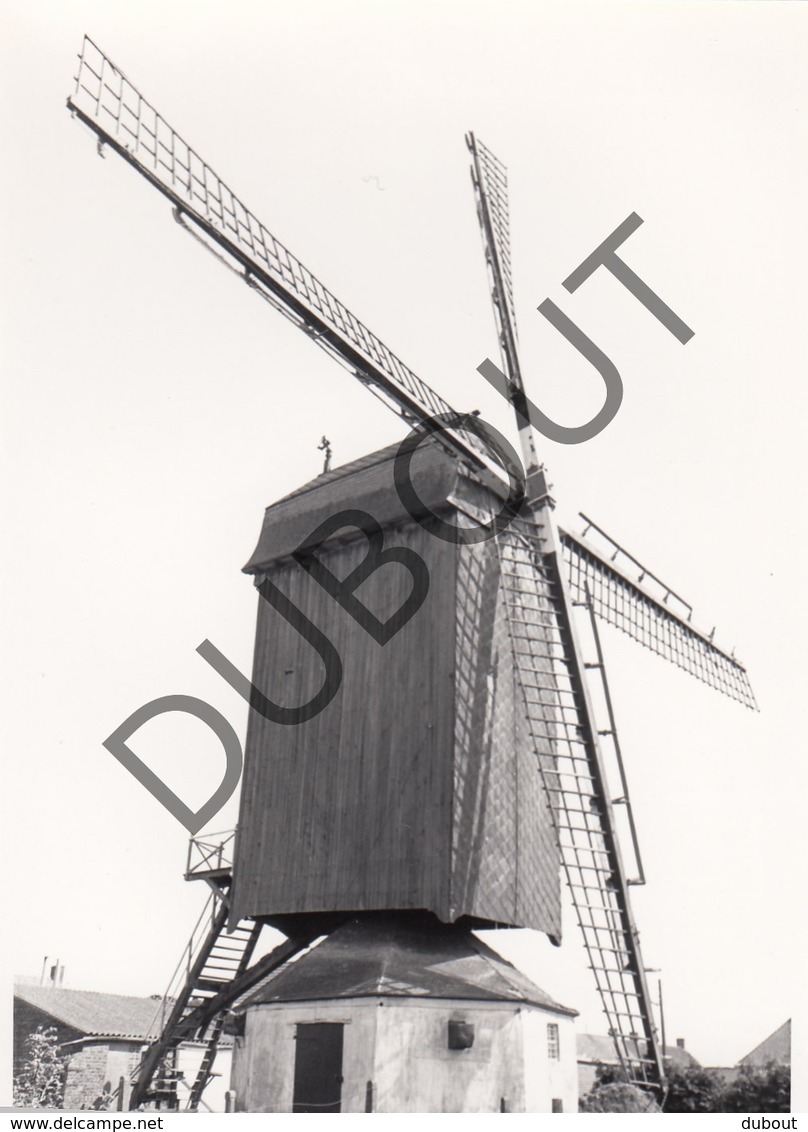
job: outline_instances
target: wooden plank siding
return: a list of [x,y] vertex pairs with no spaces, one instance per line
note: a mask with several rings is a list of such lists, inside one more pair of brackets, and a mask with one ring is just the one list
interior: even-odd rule
[[[453,730],[454,610],[454,548],[412,523],[387,536],[386,544],[410,546],[429,563],[430,588],[421,610],[382,647],[295,562],[272,570],[272,581],[329,637],[343,659],[343,683],[335,699],[314,719],[292,726],[275,725],[256,712],[250,712],[234,875],[233,915],[427,907],[448,919]],[[253,682],[279,704],[305,704],[321,685],[323,666],[311,647],[263,600],[259,609]],[[399,607],[412,587],[408,573],[392,563],[370,575],[357,594],[383,620]],[[323,561],[342,578],[361,563],[368,548],[364,538],[322,551]]]
[[[317,912],[428,909],[447,923],[466,916],[475,923],[529,926],[560,938],[560,889],[558,853],[516,682],[495,545],[457,546],[434,536],[432,519],[416,524],[398,503],[392,480],[392,454],[383,453],[348,468],[341,482],[332,474],[268,510],[259,546],[248,567],[259,579],[265,573],[332,642],[343,660],[343,684],[333,701],[313,720],[289,726],[275,724],[250,711],[235,858],[232,916],[276,916]],[[421,609],[382,647],[302,567],[288,557],[289,548],[310,519],[310,532],[324,516],[320,490],[332,515],[344,508],[384,509],[385,546],[408,546],[423,558],[429,570],[430,589]],[[313,649],[264,600],[259,603],[253,682],[271,699],[285,707],[306,703],[320,688],[324,666]],[[458,467],[429,455],[421,496],[451,520],[462,495],[477,506],[482,488],[466,483]],[[369,576],[356,595],[383,620],[399,608],[411,590],[411,576],[398,564],[387,564]],[[362,536],[329,540],[318,555],[337,577],[346,577],[366,557],[368,541]]]
[[514,665],[498,557],[493,541],[459,549],[457,573],[456,692],[455,719],[455,799],[452,879],[454,908],[494,922],[537,928],[560,941],[560,857],[546,794],[542,787]]

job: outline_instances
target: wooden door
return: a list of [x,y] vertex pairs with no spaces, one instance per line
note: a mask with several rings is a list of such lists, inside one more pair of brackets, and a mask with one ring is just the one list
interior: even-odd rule
[[297,1025],[293,1106],[293,1112],[341,1112],[341,1099],[343,1046],[343,1023],[309,1023]]

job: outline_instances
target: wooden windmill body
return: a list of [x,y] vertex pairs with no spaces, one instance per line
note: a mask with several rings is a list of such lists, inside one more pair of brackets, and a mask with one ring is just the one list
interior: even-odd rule
[[[425,452],[418,478],[420,496],[437,517],[415,521],[398,499],[393,480],[397,446],[327,474],[267,510],[259,544],[246,569],[259,580],[266,575],[332,641],[342,659],[343,677],[339,694],[313,718],[290,727],[251,713],[234,866],[232,916],[270,917],[283,928],[283,917],[324,912],[429,910],[445,923],[531,927],[560,939],[560,864],[548,801],[543,792],[518,691],[497,547],[489,541],[474,545],[451,544],[433,533],[438,522],[467,522],[461,510],[489,493],[463,475],[459,462],[435,447]],[[292,553],[321,522],[345,510],[366,512],[383,526],[385,545],[410,548],[426,563],[430,584],[421,608],[382,646],[293,559]],[[289,703],[306,704],[322,682],[322,666],[311,646],[268,602],[260,602],[253,683]],[[384,621],[396,613],[413,587],[411,575],[396,562],[378,568],[362,586],[362,601]],[[341,527],[317,552],[318,559],[341,579],[357,569],[368,552],[367,537],[356,527]]]
[[[617,1055],[630,1077],[657,1086],[665,1075],[628,888],[642,879],[634,825],[597,635],[594,658],[584,657],[572,606],[584,605],[594,628],[596,615],[727,695],[755,706],[743,666],[692,625],[690,607],[589,520],[587,538],[559,528],[533,441],[521,382],[510,279],[507,179],[500,163],[471,135],[472,172],[505,370],[518,427],[527,491],[514,502],[503,480],[503,466],[512,482],[517,458],[493,452],[478,421],[456,412],[372,333],[265,228],[90,40],[85,40],[70,111],[171,201],[176,219],[404,419],[408,426],[427,421],[430,435],[413,465],[425,514],[404,505],[396,483],[396,450],[378,453],[324,475],[269,509],[247,572],[291,602],[335,647],[342,664],[341,686],[321,711],[291,726],[269,719],[252,703],[234,864],[222,843],[196,839],[187,875],[204,878],[214,891],[183,981],[166,1011],[163,1035],[145,1053],[130,1103],[171,1101],[170,1054],[185,1037],[203,1038],[208,1046],[187,1106],[196,1109],[210,1075],[226,1011],[239,1002],[266,1015],[280,1007],[270,976],[286,980],[282,967],[319,937],[364,922],[363,948],[392,918],[394,934],[420,916],[420,931],[476,952],[469,929],[482,926],[529,927],[560,940],[559,883],[564,872]],[[312,557],[340,580],[360,568],[377,527],[388,545],[408,548],[426,565],[430,586],[421,607],[387,641],[374,640],[311,574]],[[276,703],[307,703],[322,684],[322,660],[269,602],[259,602],[253,684]],[[361,600],[382,624],[407,600],[413,578],[390,563],[366,578]],[[630,877],[618,840],[616,810],[625,813],[639,876]],[[282,929],[288,940],[254,963],[257,940],[266,923]],[[603,690],[610,726],[598,727],[587,681],[587,668]],[[479,542],[439,537],[439,525],[487,528]],[[622,787],[615,798],[605,769],[604,743],[610,744]],[[311,532],[343,511],[354,516],[309,546]],[[537,1008],[535,989],[516,999],[502,990],[501,1003]],[[424,955],[414,997],[429,997]],[[372,998],[380,986],[359,981]],[[396,936],[397,961],[407,949]]]

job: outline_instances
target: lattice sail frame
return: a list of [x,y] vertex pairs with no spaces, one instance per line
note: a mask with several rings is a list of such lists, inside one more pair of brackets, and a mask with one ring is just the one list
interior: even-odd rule
[[[596,615],[715,689],[755,710],[756,703],[744,665],[713,643],[712,638],[690,624],[692,608],[645,569],[584,515],[587,526],[606,539],[609,557],[570,532],[559,530],[574,600],[583,601],[588,593]],[[511,264],[507,169],[475,135],[469,134],[466,141],[472,156],[472,176],[488,268],[491,275],[495,318],[504,362],[512,381],[521,388]],[[615,564],[616,557],[639,568],[639,581]],[[640,583],[646,578],[661,587],[661,599]],[[681,606],[683,614],[675,613],[673,604]]]
[[712,643],[709,637],[667,608],[632,578],[581,538],[561,529],[560,534],[572,595],[576,601],[585,601],[589,593],[596,614],[603,620],[621,630],[638,642],[718,691],[754,710],[757,706],[746,669],[739,661]]
[[551,805],[565,877],[579,923],[585,949],[619,1060],[632,1080],[657,1083],[663,1075],[661,1057],[635,922],[597,733],[584,682],[583,664],[577,656],[569,604],[556,555],[544,556],[545,532],[540,522],[520,521],[498,536],[497,541],[510,635],[522,697],[542,783]]
[[571,610],[572,601],[545,473],[538,460],[533,432],[529,425],[517,346],[508,243],[507,180],[503,167],[472,134],[466,137],[472,156],[472,178],[492,290],[493,307],[506,373],[515,392],[513,404],[533,498],[525,521],[502,533],[498,542],[509,623],[518,676],[542,782],[550,800],[566,879],[617,1055],[631,1078],[656,1084],[664,1080],[664,1068],[615,825],[594,714],[585,683],[585,668]]
[[[93,41],[85,35],[73,94],[67,101],[68,108],[98,135],[99,142],[110,146],[173,203],[178,220],[191,219],[196,230],[232,258],[248,283],[367,386],[410,425],[428,416],[454,413],[454,409],[380,340],[267,229],[188,143],[180,136]],[[472,432],[447,427],[436,437],[485,473],[501,475],[498,463],[480,439]]]
[[[496,266],[502,278],[502,290],[506,306],[506,315],[515,339],[517,334],[510,250],[510,225],[507,169],[484,144],[471,133],[467,137],[467,145],[477,159],[472,168],[472,177],[475,188],[485,200],[491,225],[493,247],[487,248],[488,254],[496,257]],[[483,225],[483,217],[479,217],[481,225]]]

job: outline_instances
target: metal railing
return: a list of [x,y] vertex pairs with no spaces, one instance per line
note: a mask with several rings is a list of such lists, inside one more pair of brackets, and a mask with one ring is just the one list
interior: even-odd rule
[[213,872],[232,871],[234,842],[236,830],[205,834],[202,838],[192,838],[189,843],[185,877],[202,876]]

